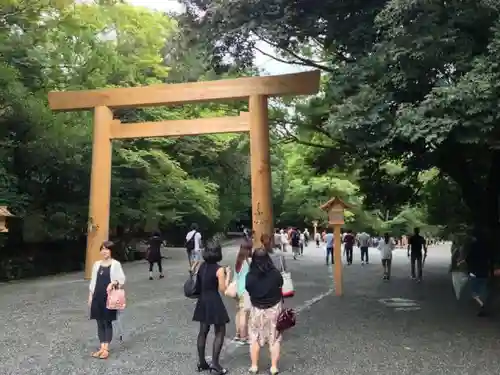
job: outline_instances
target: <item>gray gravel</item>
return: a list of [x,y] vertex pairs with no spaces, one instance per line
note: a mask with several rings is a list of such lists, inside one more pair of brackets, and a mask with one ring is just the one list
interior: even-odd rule
[[[413,374],[456,374],[498,374],[498,324],[495,320],[476,318],[468,303],[455,301],[446,271],[450,250],[444,246],[432,249],[426,265],[423,284],[417,284],[408,279],[408,262],[403,250],[398,252],[394,262],[393,279],[388,283],[382,281],[377,251],[371,250],[372,264],[363,267],[359,263],[359,251],[355,257],[355,264],[345,268],[345,296],[340,298],[331,294],[331,269],[324,265],[323,250],[310,246],[304,257],[296,261],[289,258],[297,293],[288,303],[299,311],[298,326],[286,334],[282,352],[281,369],[283,374]],[[194,303],[182,296],[182,285],[187,274],[183,252],[170,251],[171,259],[165,260],[166,279],[149,281],[146,263],[126,264],[128,307],[124,314],[125,343],[113,342],[110,359],[106,361],[93,360],[89,355],[97,346],[95,322],[89,321],[86,304],[87,282],[82,281],[80,273],[0,285],[0,311],[2,318],[2,339],[0,343],[0,375],[79,374],[139,374],[144,375],[195,374],[197,326],[191,320]],[[248,367],[248,348],[231,343],[235,328],[230,323],[223,362],[234,374],[245,374]],[[395,298],[408,299],[406,306],[412,305],[415,311],[399,311],[380,302]],[[236,249],[228,246],[224,263],[233,264]],[[262,369],[268,368],[267,351],[262,351]],[[233,302],[227,301],[228,310],[234,315]]]

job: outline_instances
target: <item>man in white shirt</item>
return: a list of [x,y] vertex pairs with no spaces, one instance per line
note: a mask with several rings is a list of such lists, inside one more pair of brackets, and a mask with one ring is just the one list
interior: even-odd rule
[[358,234],[357,239],[360,249],[361,253],[361,259],[362,265],[367,264],[369,264],[369,254],[370,236],[365,232],[361,232],[363,233]]
[[198,225],[195,223],[191,225],[191,231],[187,233],[186,238],[186,248],[190,264],[191,266],[192,262],[201,260],[202,237],[200,232],[198,230]]

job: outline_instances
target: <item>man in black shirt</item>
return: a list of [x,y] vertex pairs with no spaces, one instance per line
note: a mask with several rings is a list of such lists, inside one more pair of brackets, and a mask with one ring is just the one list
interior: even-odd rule
[[[427,250],[426,241],[420,234],[420,228],[414,228],[414,234],[409,238],[408,245],[408,257],[411,257],[411,275],[412,279],[416,279],[419,283],[422,279],[422,270],[423,262],[427,255]],[[418,276],[416,277],[415,270],[416,265]],[[422,255],[422,249],[425,252]]]

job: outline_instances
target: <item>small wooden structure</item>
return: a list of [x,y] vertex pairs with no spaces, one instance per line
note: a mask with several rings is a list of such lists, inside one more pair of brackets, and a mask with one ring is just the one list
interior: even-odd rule
[[334,264],[332,264],[334,279],[335,292],[337,296],[343,296],[343,270],[341,244],[341,228],[344,223],[344,210],[349,207],[339,198],[334,197],[320,207],[320,208],[328,213],[329,224],[334,228]]
[[14,216],[7,208],[7,206],[0,206],[0,233],[6,233],[9,231],[6,222],[8,217],[12,217]]
[[[49,92],[49,105],[53,111],[94,110],[94,125],[88,233],[85,274],[86,278],[90,277],[92,265],[99,257],[99,249],[102,242],[108,238],[111,185],[111,160],[113,139],[195,135],[214,133],[249,132],[250,138],[252,208],[253,229],[258,242],[262,233],[273,234],[273,227],[268,115],[268,97],[276,97],[290,95],[312,95],[319,91],[320,71],[298,73],[274,76],[248,77],[234,79],[178,84],[161,84],[144,87],[103,89],[82,91]],[[113,109],[122,108],[174,105],[221,100],[249,100],[249,113],[242,113],[238,116],[230,117],[123,124],[113,116]]]

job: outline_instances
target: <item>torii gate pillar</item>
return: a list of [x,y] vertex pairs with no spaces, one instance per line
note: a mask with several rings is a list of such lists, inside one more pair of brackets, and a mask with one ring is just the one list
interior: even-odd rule
[[272,235],[274,231],[272,207],[272,193],[271,178],[270,155],[270,145],[268,119],[268,101],[266,96],[258,95],[249,97],[250,129],[250,145],[251,167],[252,215],[253,229],[255,233],[255,243],[259,245],[261,235],[264,233]]

